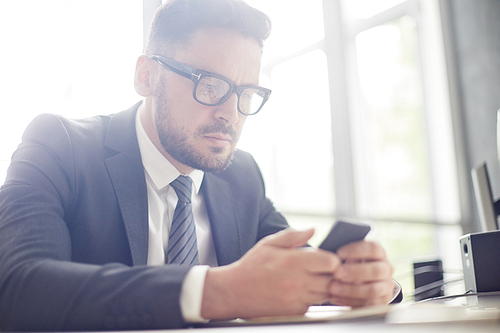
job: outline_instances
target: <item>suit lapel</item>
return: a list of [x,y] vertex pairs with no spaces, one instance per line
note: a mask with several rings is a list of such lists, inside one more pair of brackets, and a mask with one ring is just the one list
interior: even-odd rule
[[107,147],[113,149],[116,153],[105,160],[106,166],[112,182],[122,215],[134,265],[146,265],[148,252],[148,211],[147,192],[144,172],[135,130],[135,116],[139,104],[128,110],[115,115],[111,118],[106,136],[105,143]]
[[[146,265],[148,253],[148,207],[146,182],[135,129],[135,118],[140,102],[130,109],[113,116],[110,121],[104,145],[116,152],[104,161],[112,182],[122,215],[134,265]],[[224,180],[211,173],[205,173],[204,179],[201,188],[203,194],[212,231],[217,258],[219,265],[226,265],[239,259],[244,253],[242,246],[242,237],[233,197],[229,184]]]
[[203,194],[210,222],[216,252],[219,265],[227,265],[239,259],[243,254],[240,229],[233,198],[229,184],[225,181],[209,173],[205,173],[201,189]]

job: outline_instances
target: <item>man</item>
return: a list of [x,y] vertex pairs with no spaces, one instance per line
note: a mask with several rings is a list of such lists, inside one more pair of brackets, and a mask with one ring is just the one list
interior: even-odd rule
[[262,41],[267,37],[270,25],[266,16],[238,0],[172,0],[158,10],[152,25],[146,53],[138,59],[134,81],[136,90],[144,100],[127,111],[111,115],[73,121],[54,115],[40,115],[27,128],[21,145],[13,156],[6,181],[0,193],[0,330],[69,330],[175,328],[210,319],[301,314],[312,304],[328,301],[342,305],[359,306],[388,303],[392,295],[392,269],[380,245],[366,241],[345,246],[336,254],[304,247],[314,231],[292,231],[265,195],[259,168],[248,154],[234,150],[246,117],[259,111],[271,92],[258,86]]

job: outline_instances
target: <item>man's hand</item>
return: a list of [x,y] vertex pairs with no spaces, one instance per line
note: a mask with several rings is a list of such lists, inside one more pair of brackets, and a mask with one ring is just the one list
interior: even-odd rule
[[313,234],[315,230],[297,231],[289,229],[266,237],[259,242],[239,260],[231,265],[213,268],[209,269],[206,277],[203,298],[201,316],[207,319],[219,319],[281,315],[304,314],[310,305],[328,300],[330,296],[328,289],[331,285],[333,272],[339,267],[340,261],[336,255],[327,251],[303,247]]
[[336,253],[343,262],[334,273],[334,278],[331,283],[329,289],[331,296],[329,300],[333,304],[357,307],[372,305],[377,305],[386,304],[393,298],[394,283],[392,279],[393,268],[388,261],[384,250],[378,243],[371,241],[360,241],[343,246]]

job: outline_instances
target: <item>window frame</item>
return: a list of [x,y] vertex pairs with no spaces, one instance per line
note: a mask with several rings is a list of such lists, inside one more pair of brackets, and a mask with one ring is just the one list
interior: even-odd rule
[[[337,215],[361,219],[416,223],[428,223],[436,225],[462,224],[470,215],[467,197],[462,194],[468,192],[468,184],[464,170],[463,150],[458,139],[461,134],[456,122],[457,114],[452,113],[449,86],[441,19],[439,9],[439,3],[430,4],[421,0],[407,0],[368,18],[356,19],[343,14],[342,0],[323,0],[325,23],[325,43],[329,69],[333,144],[334,149],[336,193],[342,193],[342,196],[336,196]],[[425,137],[429,159],[428,169],[431,179],[431,200],[434,204],[432,218],[428,220],[420,220],[384,218],[375,218],[371,216],[361,216],[358,212],[361,204],[359,196],[366,181],[363,177],[363,166],[358,162],[364,159],[355,148],[360,139],[355,130],[355,113],[360,111],[362,107],[358,102],[359,91],[357,78],[355,38],[359,33],[407,15],[415,19],[417,27],[419,53],[424,99],[424,107]],[[450,185],[453,189],[453,208],[457,213],[454,218],[447,218],[443,212],[449,204]],[[447,136],[440,136],[439,129],[446,125]],[[448,162],[442,165],[442,154],[447,154]],[[447,184],[435,180],[447,178]],[[438,33],[433,33],[431,29],[437,29]],[[452,149],[447,152],[443,147]]]

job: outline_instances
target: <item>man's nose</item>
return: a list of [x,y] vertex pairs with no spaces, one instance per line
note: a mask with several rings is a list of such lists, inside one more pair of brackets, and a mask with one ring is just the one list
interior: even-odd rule
[[215,117],[219,120],[223,121],[229,125],[234,125],[239,119],[241,115],[238,111],[238,97],[236,93],[233,93],[224,103],[216,107]]

